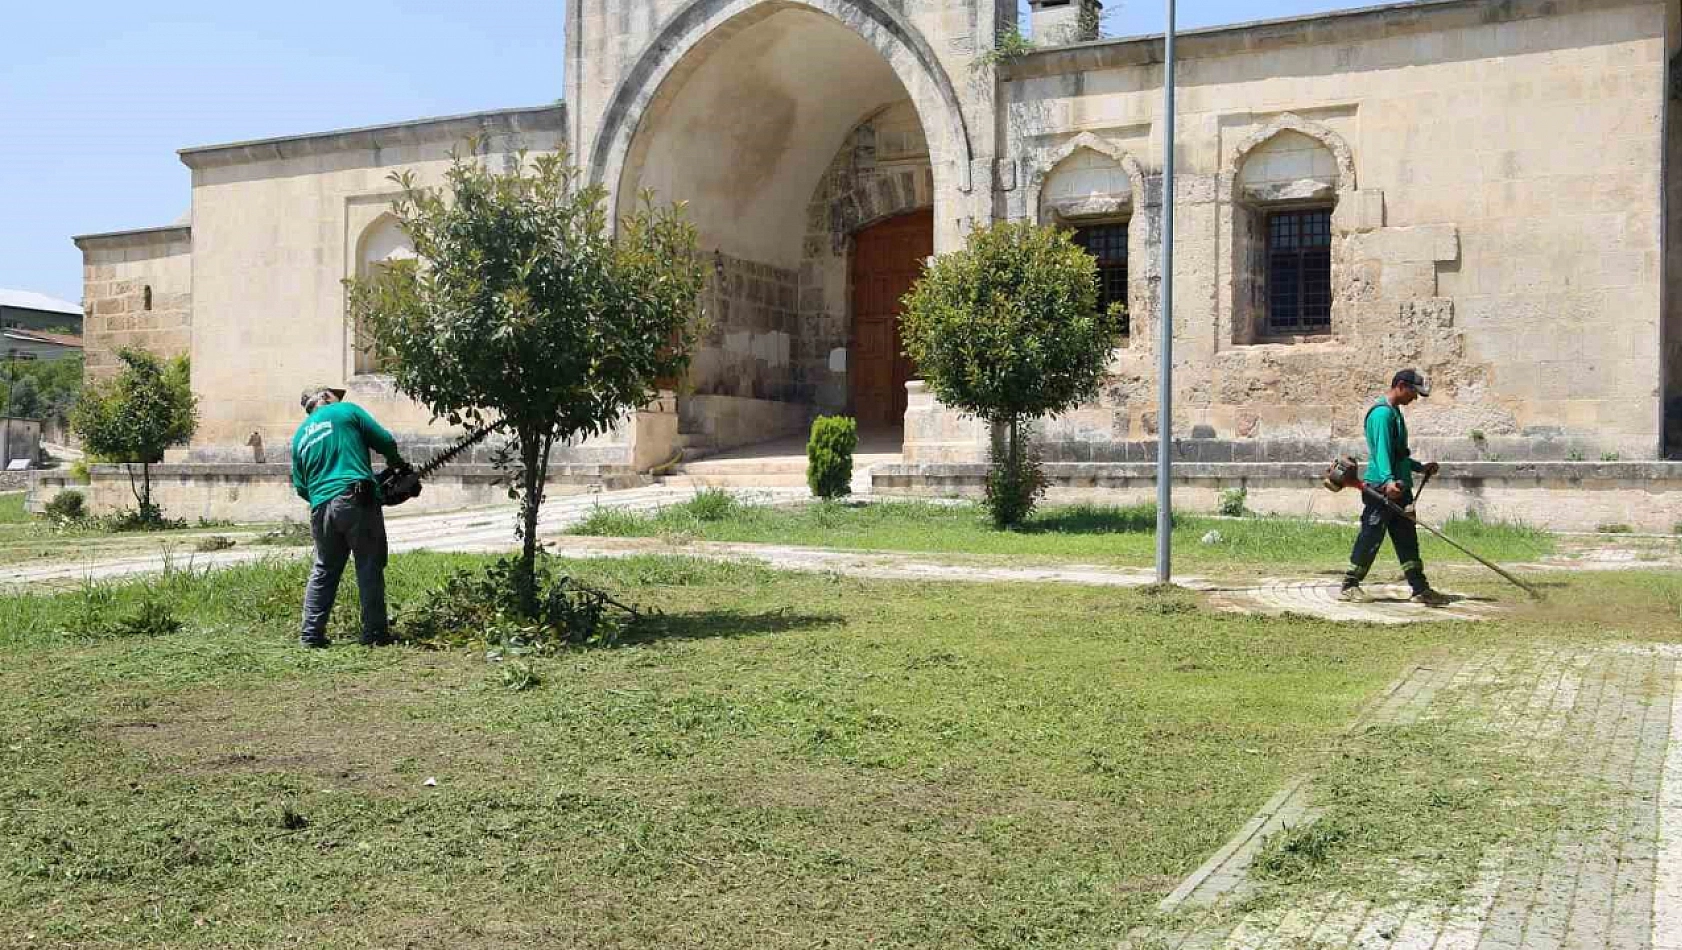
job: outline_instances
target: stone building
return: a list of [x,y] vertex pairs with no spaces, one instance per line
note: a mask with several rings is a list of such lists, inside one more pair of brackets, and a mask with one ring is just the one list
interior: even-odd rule
[[[973,461],[985,455],[987,432],[932,400],[899,350],[896,306],[928,255],[956,249],[974,224],[1021,217],[1069,227],[1098,260],[1104,297],[1128,303],[1101,398],[1039,428],[1050,461],[1122,462],[1147,458],[1155,439],[1163,114],[1162,38],[1092,39],[1091,0],[1035,0],[1031,28],[1039,48],[1013,59],[992,52],[1016,22],[1015,0],[568,0],[565,104],[182,151],[193,178],[189,221],[169,228],[85,237],[90,373],[125,341],[191,355],[205,419],[190,455],[197,460],[248,458],[250,438],[282,446],[295,424],[301,383],[345,377],[354,396],[411,438],[427,437],[427,422],[358,351],[341,283],[408,251],[388,212],[400,170],[436,183],[452,149],[478,135],[488,162],[561,147],[623,207],[643,189],[687,202],[712,266],[708,331],[686,383],[603,438],[568,448],[567,462],[642,471],[685,449],[705,452],[802,430],[814,413],[846,412],[903,443],[907,466]],[[1678,156],[1669,63],[1679,39],[1679,0],[1433,0],[1184,33],[1179,42],[1174,345],[1175,429],[1193,460],[1322,459],[1333,444],[1358,437],[1362,408],[1402,365],[1431,373],[1439,388],[1409,419],[1426,449],[1462,457],[1655,459],[1682,448],[1682,318],[1675,305]]]

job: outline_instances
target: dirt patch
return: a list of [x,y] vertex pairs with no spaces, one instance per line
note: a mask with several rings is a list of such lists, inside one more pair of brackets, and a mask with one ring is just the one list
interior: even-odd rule
[[428,691],[471,688],[483,671],[458,662],[437,665],[443,672],[421,683],[407,682],[390,685],[347,683],[325,689],[317,682],[284,682],[261,692],[214,692],[183,697],[168,713],[149,719],[110,722],[104,729],[118,744],[150,756],[160,769],[193,775],[277,773],[308,776],[326,788],[345,788],[380,794],[417,794],[426,778],[436,775],[495,774],[503,770],[510,753],[496,737],[415,716],[413,710],[425,701]]

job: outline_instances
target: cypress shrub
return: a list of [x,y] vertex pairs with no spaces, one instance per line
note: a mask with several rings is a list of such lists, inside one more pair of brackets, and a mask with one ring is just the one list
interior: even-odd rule
[[853,454],[857,444],[857,423],[853,418],[820,416],[813,423],[807,449],[808,459],[807,482],[814,495],[825,500],[849,495],[853,466]]

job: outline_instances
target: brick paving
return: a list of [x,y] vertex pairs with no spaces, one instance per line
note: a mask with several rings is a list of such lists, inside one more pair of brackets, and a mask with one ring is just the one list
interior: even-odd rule
[[1682,646],[1619,646],[1508,650],[1411,670],[1352,725],[1400,724],[1471,712],[1500,732],[1509,746],[1554,772],[1597,780],[1609,820],[1562,828],[1539,844],[1492,854],[1483,863],[1471,888],[1452,907],[1406,902],[1376,905],[1333,891],[1238,918],[1227,910],[1253,890],[1246,869],[1268,833],[1314,820],[1312,776],[1290,782],[1224,847],[1167,898],[1161,908],[1179,923],[1171,929],[1145,929],[1131,936],[1126,946],[1140,948],[1420,950],[1682,950]]

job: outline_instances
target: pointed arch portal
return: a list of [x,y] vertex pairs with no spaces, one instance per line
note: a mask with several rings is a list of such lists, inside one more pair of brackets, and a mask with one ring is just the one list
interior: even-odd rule
[[[691,429],[713,426],[718,415],[755,418],[786,429],[805,424],[800,409],[868,416],[885,426],[898,426],[905,410],[905,365],[897,350],[898,299],[922,265],[901,251],[910,243],[859,237],[865,225],[895,211],[916,210],[924,256],[957,243],[959,208],[943,207],[942,196],[962,196],[970,187],[970,146],[956,92],[925,40],[896,13],[871,0],[697,0],[669,23],[619,84],[591,150],[589,176],[608,188],[620,214],[648,191],[659,201],[684,201],[714,271],[707,302],[709,320],[680,400],[680,416]],[[831,185],[865,167],[867,188],[838,203]],[[883,128],[881,141],[857,133],[870,119],[904,115],[904,124]],[[764,439],[782,433],[747,427]],[[911,142],[917,154],[896,157]]]

